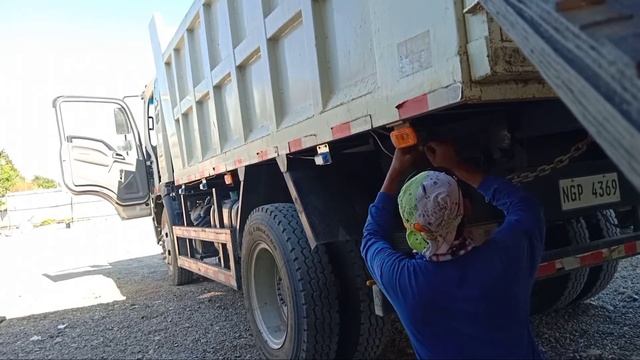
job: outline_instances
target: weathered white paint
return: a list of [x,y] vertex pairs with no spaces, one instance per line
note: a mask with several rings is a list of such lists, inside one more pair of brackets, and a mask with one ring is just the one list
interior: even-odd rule
[[[247,0],[195,0],[167,48],[162,51],[153,20],[151,30],[164,123],[177,183],[184,183],[263,160],[264,151],[279,154],[289,153],[289,142],[312,135],[316,145],[333,140],[332,128],[365,117],[371,120],[368,126],[350,129],[351,134],[390,124],[398,120],[397,104],[424,94],[435,94],[434,105],[440,107],[465,101],[508,100],[553,96],[551,92],[512,42],[481,8],[465,12],[470,0],[409,0],[397,1],[293,0],[271,1]],[[442,89],[458,89],[453,92]]]

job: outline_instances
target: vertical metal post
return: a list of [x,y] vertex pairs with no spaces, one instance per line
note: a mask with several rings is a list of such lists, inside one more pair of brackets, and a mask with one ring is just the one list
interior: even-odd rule
[[226,268],[227,262],[228,262],[224,255],[225,251],[225,245],[221,243],[215,243],[216,246],[219,252],[219,255],[220,267],[225,268]]
[[[183,221],[183,226],[188,226],[187,217],[188,208],[187,206],[187,202],[185,198],[185,194],[181,194],[180,196],[182,209]],[[186,243],[187,247],[187,255],[190,259],[191,257],[191,239],[185,238]],[[179,245],[177,249],[179,256]],[[177,242],[177,238],[176,236],[176,240]]]
[[70,195],[70,205],[71,219],[70,223],[73,223],[74,221],[74,212],[73,199],[73,195]]
[[217,186],[212,189],[212,207],[211,216],[212,226],[219,228],[223,228],[224,224],[222,210],[222,203],[221,199],[222,197]]

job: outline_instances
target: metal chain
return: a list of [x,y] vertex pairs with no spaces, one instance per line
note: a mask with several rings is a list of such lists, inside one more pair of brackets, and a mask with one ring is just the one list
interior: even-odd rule
[[506,178],[514,183],[518,184],[531,181],[538,177],[540,177],[549,174],[552,170],[561,168],[567,165],[573,159],[584,153],[593,140],[589,135],[583,140],[575,144],[568,153],[555,158],[552,163],[539,166],[536,170],[529,172],[523,172],[510,175]]

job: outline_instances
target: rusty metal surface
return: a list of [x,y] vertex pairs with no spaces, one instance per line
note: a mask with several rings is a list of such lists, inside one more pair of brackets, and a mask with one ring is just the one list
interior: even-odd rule
[[173,228],[174,236],[183,238],[187,238],[194,239],[211,242],[227,244],[231,244],[231,229],[209,228],[190,227],[180,226],[174,226]]
[[235,272],[200,261],[182,256],[178,256],[178,265],[182,268],[186,269],[210,279],[226,285],[238,291],[238,286]]
[[177,242],[179,238],[200,240],[214,243],[219,252],[219,266],[206,263],[192,258],[190,252],[185,256],[179,253],[178,260],[178,266],[229,286],[237,290],[239,288],[237,279],[236,262],[232,233],[230,229],[214,228],[206,228],[179,226],[173,226],[173,232]]

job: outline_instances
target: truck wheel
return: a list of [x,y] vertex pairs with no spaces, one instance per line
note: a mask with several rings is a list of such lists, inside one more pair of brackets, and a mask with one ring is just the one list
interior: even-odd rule
[[177,286],[187,284],[193,281],[194,275],[191,271],[178,267],[177,260],[177,252],[174,250],[175,246],[173,234],[170,224],[168,214],[166,209],[163,209],[162,217],[161,219],[162,245],[164,259],[168,266],[170,280],[171,284]]
[[[587,279],[588,269],[584,268],[578,268],[566,274],[538,281],[534,284],[531,303],[532,313],[539,313],[567,306],[576,298],[582,289]],[[548,249],[552,249],[589,243],[589,235],[585,221],[581,218],[567,220],[564,224],[558,224],[550,226],[546,233],[547,238]]]
[[385,342],[385,333],[386,325],[384,319],[376,315],[371,289],[365,285],[369,277],[359,251],[355,242],[335,242],[328,245],[329,256],[333,269],[337,270],[336,282],[338,286],[339,302],[340,330],[338,343],[337,358],[354,359],[370,359],[378,357]]
[[257,345],[267,358],[326,359],[335,357],[337,348],[339,327],[337,292],[333,274],[325,248],[320,245],[312,250],[305,235],[297,213],[293,204],[272,204],[256,208],[250,215],[246,224],[242,241],[242,274],[245,304],[248,312],[248,317]]
[[[598,266],[594,266],[588,269],[588,274],[587,279],[581,291],[578,295],[574,302],[584,301],[596,295],[605,289],[613,279],[618,267],[618,260],[608,262]],[[589,232],[590,241],[620,236],[621,232],[618,226],[618,222],[615,212],[611,209],[599,210],[596,214],[585,218]]]

